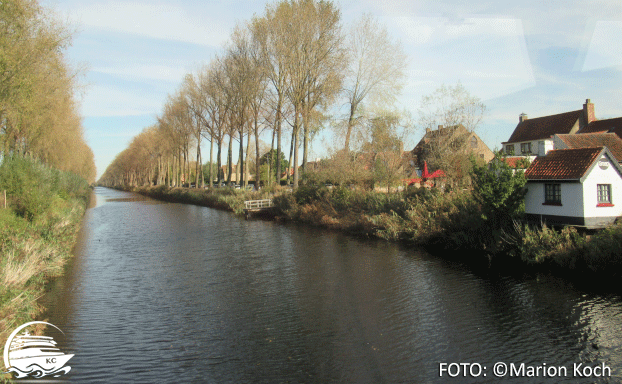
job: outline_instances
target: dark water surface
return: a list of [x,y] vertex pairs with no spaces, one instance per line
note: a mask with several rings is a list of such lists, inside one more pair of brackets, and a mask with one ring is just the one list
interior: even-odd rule
[[[308,227],[240,219],[229,213],[196,206],[155,202],[132,194],[97,187],[95,208],[88,209],[74,261],[46,299],[50,308],[48,319],[66,333],[66,352],[75,354],[67,381],[79,383],[145,383],[168,382],[244,383],[496,383],[568,383],[617,382],[622,381],[622,301],[619,295],[602,295],[578,290],[562,280],[550,277],[522,278],[479,276],[467,268],[415,250],[379,241],[367,241]],[[512,377],[496,378],[492,372],[495,362],[538,367],[567,367],[566,377]],[[439,376],[439,363],[480,363],[483,370],[479,378]],[[575,377],[574,364],[610,367],[612,378]]]

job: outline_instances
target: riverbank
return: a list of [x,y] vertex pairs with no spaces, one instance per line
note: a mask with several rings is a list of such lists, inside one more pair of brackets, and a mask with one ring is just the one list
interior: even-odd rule
[[36,302],[45,292],[47,284],[50,280],[63,274],[64,265],[70,257],[87,203],[90,190],[88,183],[72,173],[58,171],[34,160],[24,157],[5,158],[0,167],[0,191],[7,191],[7,208],[0,208],[0,292],[0,340],[5,341],[9,335],[17,326],[37,318],[44,309]]
[[432,253],[451,259],[488,268],[512,271],[551,271],[574,278],[597,277],[600,283],[614,282],[622,273],[622,225],[616,225],[594,233],[580,232],[571,227],[560,229],[529,226],[516,219],[494,224],[483,217],[481,210],[469,191],[440,192],[436,190],[412,189],[390,194],[341,188],[313,187],[301,187],[293,193],[278,189],[275,195],[258,192],[247,192],[228,188],[207,190],[159,187],[130,189],[136,192],[161,200],[201,205],[231,211],[241,216],[244,201],[271,197],[275,205],[273,219],[300,222],[362,236],[376,237],[391,241],[399,241],[425,248]]

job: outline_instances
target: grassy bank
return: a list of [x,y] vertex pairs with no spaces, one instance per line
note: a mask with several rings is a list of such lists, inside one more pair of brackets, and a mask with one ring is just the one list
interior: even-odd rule
[[49,280],[62,274],[64,265],[70,256],[86,205],[90,189],[86,181],[73,174],[59,171],[27,158],[16,157],[4,159],[0,166],[0,192],[7,190],[7,209],[0,208],[0,339],[4,342],[15,327],[37,318],[43,309],[36,301],[44,294],[46,284]]
[[[552,270],[565,271],[583,276],[590,274],[611,280],[622,274],[622,225],[616,225],[589,235],[570,227],[562,229],[529,226],[520,221],[520,216],[514,218],[507,216],[503,220],[487,218],[470,191],[441,192],[437,190],[411,189],[390,194],[346,188],[329,188],[322,186],[303,187],[292,193],[280,191],[272,198],[276,206],[274,214],[278,219],[295,221],[365,236],[371,236],[393,241],[402,241],[427,248],[430,252],[471,264],[475,263],[493,267],[529,270]],[[241,214],[244,200],[267,198],[268,193],[246,192],[231,189],[193,190],[180,188],[152,187],[139,189],[141,193],[163,200],[195,204],[224,209]]]
[[272,193],[268,191],[247,191],[230,188],[200,189],[188,188],[171,188],[164,186],[158,186],[156,187],[140,187],[122,188],[123,190],[142,194],[163,201],[185,203],[225,210],[230,211],[239,215],[243,214],[244,204],[245,200],[263,199],[272,196]]
[[342,230],[354,233],[371,235],[385,239],[403,241],[426,248],[434,253],[469,263],[487,264],[492,267],[567,271],[584,276],[592,274],[613,281],[622,274],[622,223],[596,232],[578,232],[574,227],[554,228],[529,225],[522,221],[520,216],[486,216],[470,191],[459,191],[443,193],[437,190],[411,189],[388,195],[383,193],[337,188],[330,190],[324,187],[304,187],[291,194],[281,195],[274,199],[282,215],[290,219]]

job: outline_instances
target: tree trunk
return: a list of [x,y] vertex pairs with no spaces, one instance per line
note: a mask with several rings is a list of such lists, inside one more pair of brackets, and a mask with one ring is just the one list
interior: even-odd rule
[[[203,183],[202,172],[200,172],[202,168],[201,165],[201,154],[200,143],[200,139],[201,138],[197,139],[197,160],[195,168],[195,188],[201,188]],[[201,175],[201,183],[199,183],[199,178]]]
[[299,116],[298,112],[295,112],[292,143],[293,145],[293,187],[295,190],[298,186],[299,178],[297,163],[298,163],[298,146],[297,139],[299,127]]
[[230,187],[233,169],[232,168],[232,138],[230,135],[228,146],[227,164],[228,172],[227,179],[227,183]]
[[293,126],[292,137],[290,143],[290,150],[288,166],[286,178],[287,179],[287,183],[289,184],[291,176],[292,164],[292,158],[294,150],[294,145],[296,134],[295,132],[297,127],[297,113],[295,116],[294,128]]
[[222,182],[221,172],[222,166],[222,162],[221,157],[222,153],[222,139],[218,141],[217,150],[217,170],[216,168],[217,175],[217,179],[218,187],[220,187]]
[[213,187],[213,174],[212,170],[213,166],[213,138],[210,138],[210,154],[209,169],[208,173],[209,177],[208,183],[208,187],[211,188]]
[[171,173],[171,160],[170,155],[167,160],[167,175],[166,182],[168,187],[170,187],[172,186]]
[[244,178],[243,176],[244,182],[244,187],[248,186],[249,181],[247,176],[250,176],[250,173],[248,169],[248,156],[250,148],[250,133],[249,131],[249,136],[247,140],[246,156],[243,163],[244,163]]
[[190,165],[189,146],[190,145],[186,144],[185,149],[184,155],[184,159],[186,164],[186,172],[185,181],[187,182],[188,186],[189,188],[190,186],[191,178],[191,174],[190,169],[191,169]]
[[282,156],[280,151],[281,145],[281,121],[282,115],[281,117],[282,99],[282,94],[279,90],[278,95],[276,115],[276,119],[275,122],[277,134],[276,171],[277,169],[276,176],[276,181],[277,185],[280,185],[280,181],[282,172],[281,165],[280,157]]
[[354,125],[354,114],[356,107],[353,102],[350,105],[350,113],[348,121],[344,149],[349,152],[349,146],[351,133]]
[[303,141],[303,149],[302,170],[303,175],[306,171],[308,151],[309,133],[309,117],[308,104],[303,105],[303,117],[302,115],[303,133],[304,136]]
[[240,138],[239,144],[240,142],[239,151],[239,162],[238,160],[239,165],[238,168],[239,176],[237,179],[237,184],[242,185],[244,181],[244,158],[243,137],[243,130],[239,130]]
[[260,157],[259,150],[260,152],[259,145],[259,136],[257,118],[255,120],[255,129],[254,133],[255,137],[256,162],[255,173],[256,171],[255,182],[255,190],[259,190],[260,185],[261,181],[260,170]]
[[[271,146],[268,158],[268,185],[272,185],[272,170],[273,166],[272,161],[272,155],[274,148],[274,142],[275,138],[276,130],[273,130],[272,138],[271,142]],[[278,177],[277,175],[277,179],[278,181]]]

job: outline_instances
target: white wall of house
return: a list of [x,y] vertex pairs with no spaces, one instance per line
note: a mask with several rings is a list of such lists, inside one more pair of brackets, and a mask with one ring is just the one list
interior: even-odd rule
[[[622,216],[622,176],[617,170],[608,156],[604,155],[589,172],[582,184],[578,181],[571,182],[541,181],[531,181],[527,183],[527,193],[525,197],[525,214],[574,218],[582,218],[582,220],[568,220],[568,222],[583,222],[585,226],[592,228],[603,227],[613,222],[616,217]],[[545,186],[548,183],[560,185],[561,195],[561,205],[552,205],[544,204],[545,196]],[[611,206],[598,206],[598,184],[610,184]]]
[[[530,181],[527,185],[528,190],[525,199],[525,213],[532,214],[578,217],[582,217],[584,212],[583,203],[583,188],[579,182],[561,182],[553,181],[539,182]],[[561,206],[555,205],[544,205],[545,197],[544,185],[548,183],[556,183],[560,184],[561,190]]]
[[553,143],[554,149],[566,149],[569,147],[556,135],[554,135],[553,139]]
[[[608,156],[604,155],[602,159],[598,160],[596,165],[585,179],[583,186],[584,192],[583,197],[584,217],[588,218],[593,217],[613,217],[622,216],[622,178],[616,170]],[[612,207],[608,207],[604,206],[598,207],[598,184],[611,184],[611,199]]]
[[[543,156],[549,151],[554,149],[554,144],[553,139],[542,139],[544,140],[527,141],[516,143],[505,144],[503,148],[505,153],[508,155],[512,155],[508,151],[508,146],[513,147],[513,155],[517,156],[538,155]],[[521,144],[525,144],[530,143],[531,145],[529,153],[523,153],[522,150]],[[543,143],[544,153],[540,153],[541,151],[541,143]]]

